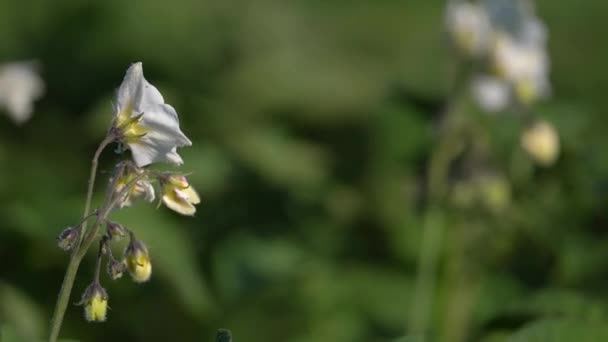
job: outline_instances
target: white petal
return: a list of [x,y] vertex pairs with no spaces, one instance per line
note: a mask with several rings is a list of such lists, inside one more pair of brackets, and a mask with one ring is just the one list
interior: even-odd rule
[[169,161],[177,165],[179,165],[183,164],[183,159],[177,154],[176,149],[177,148],[173,148],[173,150],[169,153],[166,156]]
[[4,65],[0,67],[0,106],[5,106],[13,120],[19,124],[25,122],[30,118],[33,111],[33,102],[37,99],[41,97],[44,91],[44,83],[37,73],[35,63],[31,62],[15,62]]
[[137,97],[140,96],[143,79],[143,70],[141,62],[136,62],[131,65],[127,71],[123,80],[116,94],[116,100],[114,103],[115,108],[114,109],[115,113],[119,113],[121,109],[134,104]]
[[150,132],[149,134],[143,137],[136,142],[128,144],[131,150],[133,158],[138,167],[142,167],[152,163],[169,161],[178,165],[182,164],[183,162],[176,152],[173,144],[168,144],[164,141],[160,139],[150,139],[150,136],[154,135],[154,132]]
[[[191,142],[183,133],[180,129],[177,113],[173,107],[167,104],[160,104],[152,105],[149,103],[144,106],[140,106],[141,110],[144,114],[140,122],[141,125],[150,131],[161,133],[161,135],[174,142],[174,146],[182,147],[183,146],[191,146]],[[151,87],[155,89],[152,85]]]

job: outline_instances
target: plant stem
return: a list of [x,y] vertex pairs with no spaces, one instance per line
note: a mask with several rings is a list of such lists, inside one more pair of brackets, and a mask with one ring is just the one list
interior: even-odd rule
[[[113,134],[108,134],[100,144],[97,149],[92,160],[91,165],[91,169],[89,178],[84,210],[83,217],[87,217],[89,215],[92,199],[94,187],[97,171],[99,158],[104,149],[116,139]],[[86,230],[86,222],[84,222],[80,230],[80,240],[81,242],[83,237]]]
[[[60,290],[51,322],[51,326],[49,338],[49,342],[55,342],[58,337],[75,279],[80,263],[86,251],[81,252],[81,243],[86,230],[87,220],[84,220],[80,228],[79,235],[79,242],[72,252]],[[104,149],[116,139],[112,134],[108,134],[100,144],[95,153],[91,163],[91,170],[88,182],[88,186],[83,217],[87,218],[89,215],[97,169],[99,158]],[[99,215],[94,224],[95,231],[99,221]]]

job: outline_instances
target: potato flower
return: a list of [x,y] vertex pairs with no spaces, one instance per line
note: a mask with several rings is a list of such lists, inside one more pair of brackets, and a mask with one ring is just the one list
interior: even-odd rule
[[138,62],[131,65],[127,71],[123,81],[117,92],[114,107],[115,115],[113,125],[113,130],[121,143],[127,146],[131,150],[132,156],[137,166],[141,167],[158,162],[169,162],[179,165],[183,163],[182,158],[176,152],[177,147],[191,146],[191,142],[180,129],[177,113],[171,105],[165,103],[163,98],[159,91],[144,78],[143,73],[142,63]]

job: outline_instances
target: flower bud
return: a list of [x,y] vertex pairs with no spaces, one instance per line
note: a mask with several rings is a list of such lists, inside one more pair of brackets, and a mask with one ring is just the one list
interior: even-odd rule
[[125,251],[125,258],[126,264],[133,281],[140,283],[148,281],[151,275],[152,269],[151,263],[148,251],[145,245],[134,237],[132,237],[130,242]]
[[127,267],[126,263],[123,261],[119,261],[111,257],[107,264],[107,272],[108,274],[112,280],[116,280],[122,277],[123,274]]
[[200,198],[196,191],[192,187],[184,176],[180,175],[173,174],[161,177],[160,182],[162,186],[162,199],[167,207],[183,215],[193,216],[196,211],[195,205],[200,203]]
[[116,222],[111,221],[107,221],[106,226],[106,228],[107,234],[109,238],[114,238],[119,239],[127,235],[127,229],[122,225]]
[[560,150],[559,137],[554,127],[548,121],[538,121],[528,128],[524,130],[521,136],[521,147],[539,164],[547,167],[552,165],[557,159]]
[[[151,202],[155,200],[155,193],[154,188],[146,176],[136,181],[134,180],[138,177],[142,177],[143,170],[136,168],[122,175],[116,180],[114,192],[117,194],[122,193],[122,197],[118,203],[118,207],[121,208],[131,206],[135,200],[142,198],[146,201]],[[130,189],[124,190],[128,185]]]
[[57,237],[57,243],[59,247],[65,251],[70,251],[75,246],[79,239],[79,227],[68,227],[61,232]]
[[101,287],[98,282],[93,282],[85,291],[82,298],[81,302],[78,304],[84,306],[85,319],[90,322],[102,322],[106,320],[108,296],[104,288]]

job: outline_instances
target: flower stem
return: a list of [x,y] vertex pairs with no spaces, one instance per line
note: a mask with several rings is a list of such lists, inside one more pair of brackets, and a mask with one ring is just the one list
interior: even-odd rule
[[[75,279],[80,263],[85,253],[81,253],[81,243],[86,230],[87,220],[85,219],[80,228],[79,241],[72,253],[66,271],[60,290],[51,322],[51,326],[49,338],[49,342],[55,342],[58,337]],[[83,217],[88,218],[92,200],[94,186],[99,158],[104,149],[116,139],[112,134],[108,134],[100,144],[95,153],[91,163],[91,170],[88,182],[88,186]],[[97,226],[100,221],[98,216],[96,219],[94,226]],[[108,214],[104,212],[104,216]]]
[[[91,163],[91,169],[89,178],[84,210],[83,217],[87,217],[89,215],[92,199],[97,170],[99,158],[104,149],[110,144],[116,140],[113,134],[108,134],[100,144],[95,153]],[[80,230],[80,241],[86,230],[86,222],[84,222]]]

